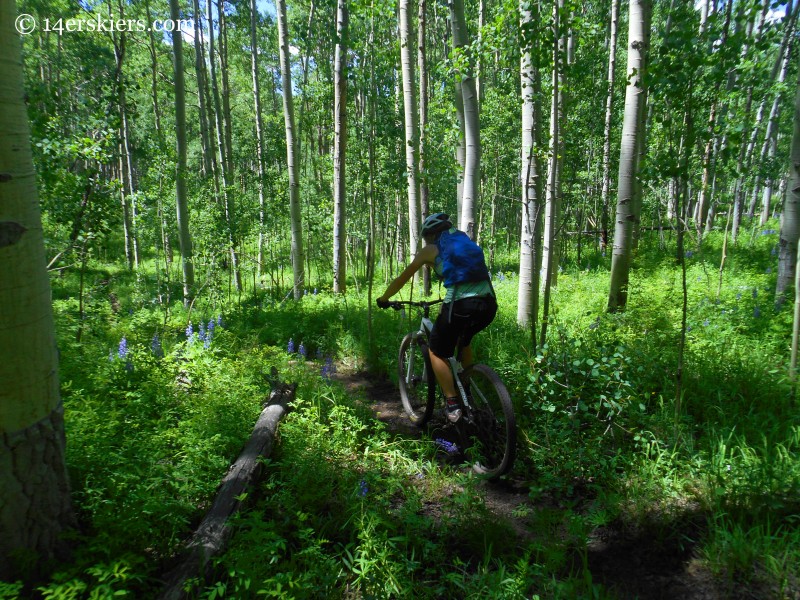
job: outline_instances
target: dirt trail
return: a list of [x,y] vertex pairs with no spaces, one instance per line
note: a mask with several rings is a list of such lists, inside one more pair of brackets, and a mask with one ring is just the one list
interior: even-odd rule
[[[598,527],[591,531],[583,548],[576,547],[572,561],[574,573],[580,572],[584,559],[588,565],[594,583],[601,583],[621,599],[658,600],[693,600],[764,599],[778,598],[776,591],[757,584],[739,585],[734,582],[723,582],[713,577],[694,554],[695,539],[702,530],[703,516],[687,513],[674,522],[675,532],[665,540],[644,530],[636,531],[622,524],[613,523]],[[483,484],[484,500],[489,511],[501,522],[507,523],[515,533],[521,546],[536,539],[538,534],[529,525],[529,517],[537,511],[565,511],[567,502],[576,512],[576,498],[562,499],[547,497],[531,503],[529,483],[512,475],[500,482]],[[391,432],[409,437],[420,437],[421,431],[410,422],[404,412],[396,385],[385,379],[361,372],[349,372],[345,370],[334,377],[355,395],[364,395],[377,419],[385,423]],[[446,421],[435,414],[429,436],[448,439],[449,433]],[[581,501],[581,491],[577,491],[579,505],[592,503],[588,497]],[[789,594],[788,598],[800,598]]]

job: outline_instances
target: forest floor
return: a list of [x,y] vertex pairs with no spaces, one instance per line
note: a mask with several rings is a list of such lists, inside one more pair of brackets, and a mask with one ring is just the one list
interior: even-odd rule
[[[800,592],[783,595],[769,586],[751,582],[744,584],[715,577],[695,553],[696,540],[702,535],[706,518],[696,507],[671,508],[672,517],[653,519],[653,525],[632,525],[619,520],[593,528],[581,549],[572,541],[574,572],[580,572],[581,561],[586,561],[594,583],[599,583],[620,599],[664,599],[701,600],[791,598],[800,599]],[[513,473],[497,483],[483,482],[482,489],[485,505],[498,522],[507,525],[514,533],[519,548],[523,549],[543,534],[530,525],[537,511],[559,513],[588,511],[594,500],[590,487],[577,481],[569,498],[558,498],[544,493],[532,502],[529,492],[531,482],[515,477]],[[397,387],[391,381],[362,372],[350,372],[344,367],[336,377],[354,397],[364,397],[378,420],[382,421],[390,432],[398,436],[420,437],[421,431],[408,420],[402,407]],[[427,431],[431,437],[448,439],[448,425],[440,414],[435,413]],[[424,511],[434,517],[443,508],[427,504]],[[441,452],[441,463],[447,462],[447,457]],[[671,530],[665,534],[665,526]]]

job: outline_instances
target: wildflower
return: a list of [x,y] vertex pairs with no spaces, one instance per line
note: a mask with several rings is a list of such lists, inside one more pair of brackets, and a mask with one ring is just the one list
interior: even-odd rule
[[752,295],[753,299],[757,299],[758,295],[758,291],[757,288],[753,288]]
[[709,325],[709,319],[705,319],[703,322],[703,326],[706,327],[710,326]]
[[202,341],[204,342],[203,345],[204,349],[208,349],[210,347],[211,341],[211,336],[207,334],[204,340]]
[[114,353],[112,348],[109,353],[109,362],[113,362],[114,358]]
[[774,256],[778,254],[777,246],[773,246],[773,247],[771,250],[771,255]]
[[158,335],[157,333],[153,336],[150,347],[153,354],[158,358],[163,358],[164,354],[163,349]]
[[206,338],[205,324],[202,321],[199,326],[199,331],[198,336],[199,340],[205,342]]
[[207,336],[210,337],[212,336],[216,326],[215,322],[212,318],[208,323],[207,328]]
[[772,270],[772,268],[771,267],[767,267],[765,271],[766,274],[771,274]]
[[224,322],[223,321],[222,315],[220,314],[217,319],[217,325],[220,327],[224,328],[225,326]]
[[692,326],[690,325],[688,325],[686,329],[687,332],[691,332],[692,330]]
[[133,372],[134,368],[132,363],[130,360],[126,360],[125,369],[129,372]]
[[742,294],[741,293],[737,293],[736,298],[736,300],[740,300],[742,296]]
[[302,341],[301,341],[300,345],[298,349],[298,352],[304,359],[307,355],[307,351]]
[[761,315],[760,307],[759,306],[755,306],[754,309],[754,318],[759,318]]
[[317,295],[318,293],[318,289],[315,287],[313,291],[313,295]]
[[323,355],[322,350],[320,347],[318,347],[316,353],[316,357],[317,359],[321,359]]
[[294,342],[292,338],[290,338],[288,342],[287,349],[288,354],[293,354],[295,350],[295,346]]
[[442,438],[436,438],[434,442],[443,449],[449,454],[454,454],[458,452],[458,448],[456,444],[448,441]]
[[126,358],[128,351],[127,341],[124,336],[119,343],[118,353],[118,357],[122,359]]
[[365,480],[362,479],[359,484],[359,488],[358,495],[363,498],[364,497],[368,494],[368,486]]
[[194,336],[193,327],[191,321],[190,321],[185,331],[186,336],[187,340],[192,341]]

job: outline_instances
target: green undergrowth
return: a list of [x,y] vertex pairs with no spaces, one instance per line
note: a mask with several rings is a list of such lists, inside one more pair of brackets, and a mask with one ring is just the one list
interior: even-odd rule
[[[479,359],[493,366],[508,384],[519,420],[518,460],[509,480],[496,489],[452,463],[434,439],[393,434],[373,418],[361,394],[336,382],[335,369],[395,377],[397,346],[403,334],[418,324],[418,313],[369,310],[364,286],[338,297],[320,289],[295,303],[283,289],[227,295],[223,284],[208,289],[188,310],[175,300],[181,290],[159,282],[145,266],[137,275],[109,265],[89,264],[81,318],[78,274],[65,272],[53,279],[73,499],[80,522],[72,564],[62,564],[51,582],[0,585],[0,597],[92,598],[153,596],[164,571],[209,506],[218,483],[243,446],[276,378],[299,383],[295,408],[285,418],[262,484],[248,493],[245,511],[236,518],[230,548],[215,564],[215,577],[197,588],[203,598],[312,597],[495,597],[615,597],[615,589],[640,594],[635,582],[608,581],[594,568],[589,549],[593,531],[615,530],[617,538],[647,540],[648,549],[697,561],[723,593],[744,585],[778,598],[797,595],[800,558],[800,417],[786,376],[792,316],[789,304],[777,311],[774,304],[776,234],[753,230],[731,246],[720,280],[721,234],[686,253],[687,327],[679,412],[675,408],[682,297],[681,271],[656,239],[643,242],[633,266],[627,311],[607,315],[608,258],[587,247],[580,258],[567,256],[553,296],[546,346],[532,348],[529,333],[517,327],[515,258],[499,256],[491,271],[501,310],[492,326],[475,340]],[[492,514],[485,500],[504,485],[528,493],[505,519]],[[621,545],[616,561],[632,560]]]

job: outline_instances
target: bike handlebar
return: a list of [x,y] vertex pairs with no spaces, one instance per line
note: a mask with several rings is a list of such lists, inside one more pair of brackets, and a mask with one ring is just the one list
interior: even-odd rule
[[426,308],[438,304],[445,302],[443,298],[440,298],[432,301],[414,301],[410,300],[390,301],[386,307],[387,308],[392,308],[395,310],[399,310],[405,305],[417,307]]

